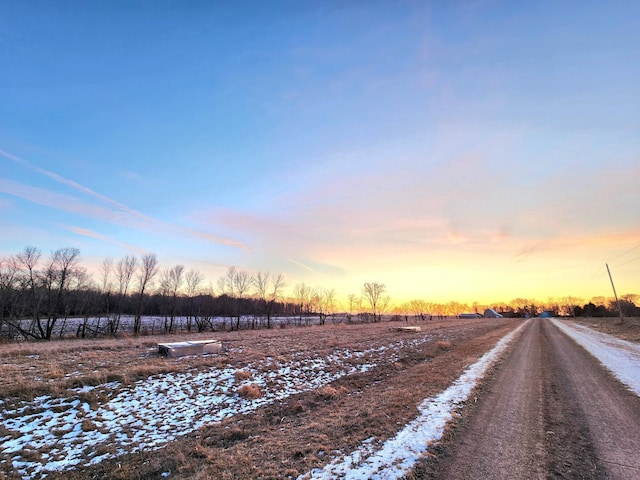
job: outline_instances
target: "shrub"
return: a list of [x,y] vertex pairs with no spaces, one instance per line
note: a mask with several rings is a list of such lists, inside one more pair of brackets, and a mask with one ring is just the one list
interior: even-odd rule
[[236,370],[234,373],[234,377],[237,382],[242,382],[240,381],[251,379],[252,377],[252,373],[246,370]]
[[262,397],[262,393],[258,385],[254,384],[245,384],[238,388],[237,392],[242,398],[249,399],[256,399]]
[[338,397],[347,390],[343,387],[339,387],[335,388],[331,386],[327,385],[320,388],[316,390],[316,394],[322,398],[326,400],[333,399]]

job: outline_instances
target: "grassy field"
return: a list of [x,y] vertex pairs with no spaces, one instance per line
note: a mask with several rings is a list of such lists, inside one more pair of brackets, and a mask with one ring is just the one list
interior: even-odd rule
[[[338,325],[217,333],[225,346],[223,354],[169,358],[157,356],[157,342],[212,337],[208,335],[149,337],[0,345],[3,385],[2,409],[6,420],[19,422],[27,411],[38,422],[51,425],[54,417],[69,425],[56,424],[58,435],[35,434],[17,451],[0,453],[0,474],[6,478],[39,477],[46,472],[48,478],[230,478],[295,478],[327,463],[334,452],[350,452],[366,441],[383,442],[416,416],[419,402],[447,388],[466,368],[522,321],[506,319],[449,320],[420,323],[421,332],[399,332],[388,329],[391,324]],[[629,322],[620,327],[613,321],[601,320],[599,328],[637,341],[638,327]],[[22,441],[16,431],[1,427],[1,444]],[[43,398],[49,398],[53,406],[42,407]],[[133,410],[120,418],[125,409]]]
[[628,317],[621,321],[619,317],[608,318],[583,318],[579,317],[575,319],[571,319],[578,323],[584,325],[601,332],[616,336],[623,339],[634,342],[640,342],[640,318],[636,317]]

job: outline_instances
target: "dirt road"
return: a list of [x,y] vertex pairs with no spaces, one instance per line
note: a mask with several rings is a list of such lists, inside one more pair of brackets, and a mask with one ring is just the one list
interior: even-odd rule
[[547,320],[534,318],[484,387],[464,424],[454,435],[444,454],[429,469],[429,477],[452,479],[538,479],[551,478],[574,479],[640,479],[640,398],[629,392],[589,355]]

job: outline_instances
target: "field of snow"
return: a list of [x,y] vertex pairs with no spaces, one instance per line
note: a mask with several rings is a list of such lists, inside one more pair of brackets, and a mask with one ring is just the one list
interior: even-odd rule
[[[238,367],[214,368],[156,375],[128,386],[114,382],[93,387],[78,388],[70,398],[39,397],[31,401],[0,401],[0,462],[25,478],[45,478],[48,472],[69,470],[80,465],[96,464],[106,459],[141,450],[157,449],[199,428],[286,398],[297,393],[316,389],[347,375],[368,371],[386,362],[395,362],[401,349],[418,347],[433,338],[427,335],[409,340],[405,339],[360,351],[347,349],[335,350],[327,356],[314,356],[307,353],[295,354],[289,362],[267,357],[244,368],[250,375],[237,376]],[[446,425],[485,373],[527,324],[523,324],[499,341],[497,345],[472,365],[448,388],[436,396],[425,399],[419,406],[420,415],[400,429],[396,436],[383,443],[371,437],[353,452],[332,452],[328,465],[300,476],[299,480],[339,478],[352,479],[397,479],[409,472],[431,444],[440,440]],[[640,346],[563,321],[551,320],[561,329],[585,347],[636,393],[640,395]],[[260,386],[262,397],[255,399],[243,398],[237,390],[247,384]]]
[[[324,469],[317,469],[299,477],[298,480],[332,479],[337,478],[348,480],[364,480],[368,479],[385,480],[398,479],[407,474],[432,443],[440,440],[447,422],[451,420],[455,411],[461,403],[465,402],[472,390],[487,370],[500,356],[507,346],[527,324],[523,324],[517,329],[508,334],[492,349],[471,366],[447,389],[437,396],[424,400],[419,408],[421,413],[417,418],[405,426],[395,437],[378,446],[373,439],[369,439],[357,450],[348,454],[336,456]],[[612,336],[596,332],[586,327],[553,319],[552,322],[596,357],[621,381],[632,389],[636,394],[640,395],[640,345],[625,341]]]
[[317,469],[299,477],[298,480],[322,479],[327,480],[337,478],[353,480],[382,479],[401,479],[415,464],[431,443],[440,440],[446,425],[453,417],[454,412],[466,401],[473,388],[527,324],[523,324],[504,337],[494,347],[473,364],[448,388],[435,397],[425,399],[419,407],[420,415],[397,433],[399,434],[380,445],[376,445],[373,439],[368,440],[357,450],[348,454],[336,456],[324,469]]
[[619,380],[633,391],[636,395],[640,396],[640,345],[592,330],[587,327],[570,322],[551,319],[553,323],[596,358]]
[[[77,395],[72,398],[39,397],[29,402],[6,404],[0,400],[0,416],[4,429],[0,442],[0,463],[11,462],[13,470],[28,478],[44,478],[48,471],[65,470],[81,464],[96,464],[104,459],[144,449],[155,449],[203,426],[237,414],[248,413],[262,406],[301,392],[316,389],[344,376],[373,369],[380,361],[395,362],[399,349],[415,347],[430,340],[429,335],[411,340],[404,340],[362,351],[336,350],[326,357],[311,357],[307,354],[299,354],[290,362],[284,364],[273,358],[268,357],[245,368],[252,376],[239,382],[236,378],[237,368],[215,369],[178,374],[157,375],[136,383],[133,387],[123,387],[117,383],[104,384],[97,387],[85,387],[74,390]],[[258,385],[263,393],[262,397],[253,400],[240,397],[237,392],[245,384]],[[95,406],[84,400],[88,396],[106,399]]]

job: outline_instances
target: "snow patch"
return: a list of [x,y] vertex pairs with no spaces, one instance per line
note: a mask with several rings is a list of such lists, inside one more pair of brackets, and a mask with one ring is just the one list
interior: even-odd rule
[[466,370],[451,386],[437,396],[426,399],[419,406],[420,415],[408,424],[392,438],[376,449],[373,441],[369,439],[362,444],[360,448],[350,454],[338,457],[322,469],[315,469],[308,473],[298,477],[298,480],[329,479],[339,478],[347,480],[387,479],[397,479],[403,477],[415,464],[426,451],[431,443],[441,439],[445,426],[453,417],[460,404],[466,401],[470,393],[488,369],[499,357],[513,340],[528,323],[524,323],[502,338],[493,349],[486,353]]
[[[73,390],[77,397],[69,398],[39,397],[30,402],[0,403],[0,416],[6,435],[0,438],[0,465],[9,462],[14,471],[27,478],[45,477],[47,472],[69,470],[76,466],[97,464],[105,459],[141,450],[157,449],[176,439],[204,426],[238,414],[246,414],[264,405],[281,400],[298,393],[316,389],[347,375],[369,371],[381,363],[396,362],[403,348],[415,348],[431,339],[428,335],[417,339],[399,341],[361,351],[336,350],[325,357],[309,357],[307,353],[300,353],[286,364],[269,357],[245,367],[253,374],[250,380],[237,382],[235,377],[236,367],[159,375],[140,381],[129,387],[113,382],[93,387],[84,387]],[[259,385],[264,395],[256,399],[243,399],[237,393],[237,389],[248,382]],[[80,400],[82,395],[94,390],[108,398],[107,402],[92,406]]]
[[640,396],[640,345],[610,335],[595,331],[585,326],[569,322],[552,319],[552,323],[601,362],[616,378],[628,387],[636,395]]

